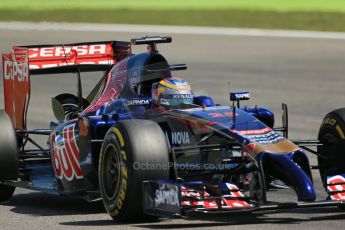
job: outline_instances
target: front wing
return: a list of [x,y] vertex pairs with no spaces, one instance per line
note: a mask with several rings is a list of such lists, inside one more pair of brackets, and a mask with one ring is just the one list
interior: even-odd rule
[[308,202],[290,202],[286,203],[270,202],[256,202],[251,200],[242,193],[236,185],[229,183],[222,183],[218,185],[210,185],[199,181],[193,182],[178,182],[170,180],[156,180],[154,181],[147,181],[143,182],[143,207],[144,213],[151,215],[170,218],[175,217],[196,217],[204,215],[217,214],[224,214],[238,212],[251,212],[267,210],[289,209],[298,208],[323,207],[328,207],[333,206],[337,207],[345,205],[345,201],[339,200],[327,200]]

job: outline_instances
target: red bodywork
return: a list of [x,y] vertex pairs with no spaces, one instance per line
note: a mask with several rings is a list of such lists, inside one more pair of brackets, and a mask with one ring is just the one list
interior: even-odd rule
[[4,86],[4,90],[5,110],[11,119],[13,124],[15,128],[20,129],[25,129],[26,125],[26,121],[25,117],[27,106],[29,101],[30,93],[30,77],[28,65],[28,49],[22,48],[14,47],[11,53],[2,55],[3,79]]
[[77,67],[81,72],[83,71],[81,67],[86,65],[89,67],[88,71],[94,71],[99,70],[100,66],[111,66],[131,54],[131,45],[127,42],[106,41],[108,42],[98,42],[57,45],[31,46],[13,47],[12,52],[2,55],[2,63],[3,71],[5,110],[11,119],[15,129],[26,130],[26,114],[30,96],[30,75],[37,74],[41,74],[67,72],[76,72]]

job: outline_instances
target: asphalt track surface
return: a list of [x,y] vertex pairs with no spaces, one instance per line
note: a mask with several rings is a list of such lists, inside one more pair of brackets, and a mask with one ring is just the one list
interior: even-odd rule
[[[315,139],[322,119],[331,110],[345,106],[345,40],[339,39],[293,38],[262,36],[201,35],[175,34],[171,45],[159,45],[160,50],[171,63],[188,63],[188,71],[175,74],[190,81],[195,91],[210,95],[218,102],[228,104],[228,82],[231,82],[231,90],[249,90],[253,99],[247,103],[253,105],[259,104],[270,108],[276,113],[277,123],[280,124],[280,103],[285,102],[289,105],[290,139]],[[343,229],[345,222],[345,212],[341,212],[335,208],[321,208],[262,212],[251,214],[235,214],[224,217],[208,217],[201,220],[185,220],[181,219],[169,220],[163,219],[157,222],[146,223],[120,224],[113,222],[105,212],[101,202],[89,203],[80,200],[53,196],[18,188],[10,203],[0,206],[0,229],[133,229],[181,229],[185,228],[232,229],[330,229]],[[102,40],[124,40],[148,34],[141,32],[83,32],[44,30],[37,31],[0,29],[0,49],[1,53],[9,50],[12,45],[39,44]],[[63,92],[76,92],[75,77],[68,76],[32,76],[32,93],[29,114],[29,128],[47,127],[53,118],[49,98]],[[283,201],[296,201],[293,191],[282,190],[271,197]],[[88,92],[98,79],[98,76],[88,75],[83,77],[84,91]],[[314,177],[319,200],[325,197],[316,171]],[[2,82],[1,83],[0,108],[3,107]],[[144,50],[144,47],[135,47],[136,51]],[[311,162],[315,164],[315,157],[311,157]]]

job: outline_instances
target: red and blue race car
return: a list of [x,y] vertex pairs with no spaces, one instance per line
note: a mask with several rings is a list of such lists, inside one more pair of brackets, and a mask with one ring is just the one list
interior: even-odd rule
[[[189,83],[183,79],[174,77],[173,72],[187,69],[185,64],[171,65],[157,49],[157,44],[171,42],[171,37],[156,37],[133,38],[131,42],[109,41],[54,45],[20,46],[13,47],[12,52],[2,55],[5,105],[5,110],[0,112],[0,202],[10,201],[16,186],[54,194],[77,197],[92,201],[102,199],[105,207],[111,217],[119,221],[128,221],[151,216],[192,216],[211,213],[218,214],[239,211],[250,211],[285,208],[333,206],[342,207],[345,197],[345,109],[335,110],[326,116],[321,126],[318,140],[293,141],[288,139],[288,119],[287,106],[283,103],[283,127],[274,127],[274,113],[261,106],[241,106],[239,102],[250,99],[250,92],[234,92],[229,94],[232,106],[216,104],[210,96],[194,94]],[[49,128],[27,130],[26,116],[30,97],[30,78],[38,74],[52,74],[76,73],[78,95],[64,93],[52,98],[52,107],[56,120],[52,121]],[[295,190],[298,202],[281,203],[268,200],[266,191],[277,180]],[[81,75],[85,72],[102,72],[102,78],[85,99],[82,93]],[[328,200],[317,200],[311,174],[312,167],[319,169],[325,190],[328,194]],[[147,45],[147,52],[133,55],[131,45]],[[46,135],[48,146],[42,146],[31,137],[35,135]],[[306,152],[317,155],[319,165],[311,167]]]

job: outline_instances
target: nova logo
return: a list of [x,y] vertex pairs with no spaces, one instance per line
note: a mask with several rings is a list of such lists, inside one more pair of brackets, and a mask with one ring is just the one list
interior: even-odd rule
[[181,144],[185,145],[186,144],[190,144],[190,140],[188,132],[172,132],[172,144]]

